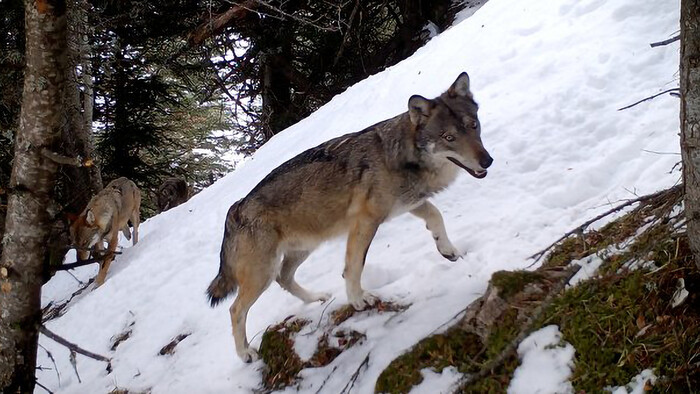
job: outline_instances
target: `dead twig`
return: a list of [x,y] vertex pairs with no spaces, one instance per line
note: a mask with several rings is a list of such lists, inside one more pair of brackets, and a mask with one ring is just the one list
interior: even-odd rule
[[358,378],[362,368],[367,366],[368,365],[371,352],[370,352],[360,364],[353,374],[350,379],[341,391],[340,394],[350,393],[351,389],[353,388],[355,383]]
[[73,367],[75,373],[79,383],[82,383],[81,379],[78,372],[77,366],[76,353],[75,351],[71,349],[69,359],[70,362]]
[[333,374],[338,368],[338,366],[336,365],[324,380],[317,391],[316,390],[315,394],[319,394],[320,393],[327,382]]
[[54,358],[51,352],[49,351],[44,347],[40,344],[37,345],[44,350],[47,354],[47,355],[52,362],[57,376],[57,379],[59,387],[60,387],[61,383],[60,375]]
[[651,43],[650,45],[652,48],[662,46],[664,46],[680,40],[680,35],[677,35],[673,37],[662,41]]
[[53,392],[43,385],[37,380],[36,382],[35,380],[36,385],[40,387],[46,391],[50,394],[53,394]]
[[536,264],[547,252],[563,240],[574,234],[582,234],[585,229],[592,224],[605,217],[636,203],[642,203],[667,193],[672,193],[683,189],[683,184],[679,184],[670,188],[654,193],[636,198],[625,202],[587,221],[566,233],[554,242],[542,250],[528,257],[528,259],[534,259],[535,261],[526,268],[529,268]]
[[43,324],[39,329],[42,334],[73,351],[80,354],[98,361],[102,361],[108,363],[108,371],[112,370],[111,369],[111,359],[101,355],[86,350],[54,333],[47,328]]
[[102,262],[106,259],[122,253],[116,251],[114,252],[108,253],[84,260],[80,260],[76,262],[62,265],[54,268],[57,271],[65,270],[69,270],[83,266]]
[[618,111],[620,111],[628,109],[637,105],[641,103],[652,99],[667,93],[677,92],[681,89],[679,88],[671,88],[673,89],[668,89],[664,91],[648,97],[638,101],[632,104],[618,109]]

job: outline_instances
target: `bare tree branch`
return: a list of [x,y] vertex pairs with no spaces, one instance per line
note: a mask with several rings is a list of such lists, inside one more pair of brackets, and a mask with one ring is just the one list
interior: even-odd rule
[[527,268],[531,267],[539,261],[546,253],[560,242],[572,235],[581,233],[589,226],[595,222],[611,214],[619,211],[626,207],[639,202],[643,202],[660,196],[665,194],[669,194],[682,191],[683,189],[683,184],[678,184],[669,189],[667,189],[651,194],[639,197],[625,202],[587,221],[566,233],[549,246],[527,258],[536,260],[532,263]]
[[681,88],[672,88],[643,99],[632,104],[618,109],[618,111],[621,111],[635,106],[643,102],[647,101],[664,94],[672,92],[677,92]]
[[108,371],[111,371],[111,359],[101,355],[86,350],[54,333],[47,328],[43,324],[40,328],[40,332],[49,338],[66,347],[71,350],[88,357],[94,359],[98,361],[102,361],[108,363]]
[[662,46],[667,45],[676,41],[679,41],[680,39],[680,35],[677,35],[673,37],[666,40],[661,41],[653,43],[649,44],[652,48]]
[[247,0],[240,4],[235,4],[228,10],[222,14],[218,15],[204,23],[191,34],[188,40],[191,46],[199,45],[207,39],[215,36],[219,34],[234,21],[246,17],[249,12],[255,12],[258,5],[258,2],[254,0]]

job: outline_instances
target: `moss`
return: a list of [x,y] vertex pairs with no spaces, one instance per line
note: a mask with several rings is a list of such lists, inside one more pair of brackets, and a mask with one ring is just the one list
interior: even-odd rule
[[585,256],[585,245],[579,237],[569,237],[556,246],[548,256],[543,266],[548,267],[559,267],[568,265],[573,260],[581,258]]
[[415,385],[424,380],[420,371],[425,368],[431,368],[437,372],[449,366],[454,366],[461,372],[474,372],[479,366],[474,358],[480,355],[483,346],[478,336],[456,327],[444,333],[431,336],[422,340],[409,351],[393,361],[380,375],[375,386],[375,391],[382,393],[407,393]]
[[[263,335],[259,351],[261,358],[265,364],[263,371],[263,385],[266,390],[278,390],[291,385],[297,381],[300,372],[305,368],[321,367],[329,364],[343,352],[365,338],[365,334],[352,330],[337,330],[331,337],[330,333],[337,325],[332,317],[329,326],[323,327],[323,333],[320,337],[317,348],[313,356],[306,363],[294,352],[294,337],[311,321],[304,319],[294,319],[290,316],[282,322],[267,329]],[[406,308],[392,303],[390,307],[382,306],[383,310]],[[346,320],[354,313],[348,314],[342,313]],[[347,308],[341,308],[343,312]]]
[[516,271],[498,271],[493,274],[491,280],[491,284],[499,289],[499,295],[506,300],[510,298],[514,295],[522,291],[528,284],[541,281],[543,277],[543,275],[537,272],[531,271],[518,270]]
[[514,372],[519,364],[519,359],[514,353],[496,368],[488,375],[470,384],[458,388],[457,393],[506,393]]
[[517,320],[518,316],[518,310],[513,307],[508,307],[500,317],[497,324],[495,324],[490,333],[487,340],[486,355],[488,359],[498,356],[506,347],[518,334],[521,327]]
[[678,278],[683,277],[687,287],[700,286],[700,275],[695,270],[685,236],[673,236],[667,226],[661,225],[648,230],[638,238],[625,255],[626,259],[607,259],[604,264],[615,263],[642,255],[664,267],[653,272],[609,270],[601,279],[582,282],[554,301],[548,309],[541,325],[558,324],[565,340],[572,344],[577,354],[572,382],[576,391],[593,392],[603,387],[625,385],[643,369],[652,368],[660,379],[654,390],[662,392],[687,392],[694,387],[700,387],[700,370],[695,363],[700,349],[700,302],[697,297],[676,309],[669,307]]
[[263,335],[259,352],[262,360],[264,361],[266,366],[263,371],[263,383],[266,388],[271,390],[276,389],[280,389],[290,385],[296,381],[298,373],[303,369],[304,364],[294,350],[294,345],[293,336],[301,330],[306,325],[311,321],[300,319],[289,320],[289,317],[287,320],[266,330]]

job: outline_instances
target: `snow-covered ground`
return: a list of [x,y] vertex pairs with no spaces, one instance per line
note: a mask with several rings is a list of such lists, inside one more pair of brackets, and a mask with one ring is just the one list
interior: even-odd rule
[[[495,160],[486,178],[480,181],[464,173],[451,188],[432,200],[444,214],[447,230],[456,246],[468,254],[454,264],[440,257],[422,221],[406,214],[382,226],[370,249],[363,277],[363,287],[385,299],[412,306],[390,320],[391,313],[350,320],[344,324],[366,334],[366,339],[338,357],[330,366],[304,371],[301,392],[315,392],[326,379],[323,392],[339,393],[368,354],[369,360],[351,391],[359,393],[372,392],[378,376],[391,360],[449,320],[484,291],[492,271],[523,268],[531,263],[526,258],[581,222],[607,209],[610,202],[668,187],[680,178],[679,172],[670,172],[680,156],[652,152],[678,152],[678,99],[665,95],[620,112],[616,109],[668,88],[677,86],[678,43],[651,49],[648,43],[665,39],[678,30],[678,2],[625,0],[490,0],[477,13],[436,37],[407,60],[348,89],[311,116],[279,134],[236,170],[186,203],[147,221],[141,228],[140,243],[117,257],[103,286],[75,299],[65,315],[48,323],[48,328],[89,350],[112,357],[113,373],[107,374],[104,363],[77,355],[78,381],[65,348],[42,336],[39,343],[53,354],[60,373],[60,383],[54,370],[39,370],[37,379],[56,393],[106,393],[116,387],[164,393],[247,393],[259,386],[261,363],[243,364],[235,355],[227,305],[211,309],[203,292],[217,272],[225,212],[273,168],[303,150],[340,134],[356,131],[406,110],[407,99],[414,93],[432,97],[444,91],[462,70],[469,72],[480,113],[484,143]],[[322,245],[298,271],[298,282],[311,289],[332,292],[335,298],[327,313],[347,302],[342,276],[344,239]],[[248,332],[254,346],[260,345],[260,331],[292,314],[318,321],[326,304],[306,305],[273,284],[249,312]],[[66,273],[60,273],[44,287],[43,304],[68,298],[79,284]],[[173,355],[161,356],[157,352],[179,334],[191,333],[177,346]],[[132,334],[112,352],[110,339],[130,328]],[[54,368],[45,351],[40,349],[37,362],[43,367]],[[95,266],[74,272],[84,280],[97,272]],[[455,379],[448,371],[440,379],[447,384]]]

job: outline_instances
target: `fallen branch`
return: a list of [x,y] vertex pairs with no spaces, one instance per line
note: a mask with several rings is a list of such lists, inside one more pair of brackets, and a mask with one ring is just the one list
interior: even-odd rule
[[557,283],[549,292],[549,293],[538,307],[532,313],[527,320],[517,336],[503,349],[499,355],[490,361],[475,374],[466,375],[455,383],[453,388],[460,388],[484,378],[493,372],[493,370],[502,364],[516,351],[518,346],[527,336],[531,334],[534,324],[539,321],[546,309],[554,300],[557,295],[562,292],[573,276],[581,269],[581,265],[574,265],[568,269],[568,274]]
[[679,41],[680,39],[680,35],[677,35],[673,37],[666,40],[661,41],[653,43],[649,44],[652,48],[662,46],[667,45],[676,41]]
[[73,343],[72,343],[56,334],[51,331],[43,325],[40,328],[40,332],[49,338],[75,352],[98,361],[102,361],[108,363],[107,371],[111,371],[111,359],[106,357],[89,351],[84,349]]
[[103,255],[92,258],[87,259],[78,261],[73,263],[66,264],[53,268],[57,271],[65,270],[69,270],[83,266],[92,264],[96,263],[100,263],[107,258],[116,255],[121,254],[121,252],[115,252],[107,253]]
[[652,99],[664,94],[669,93],[674,94],[671,92],[676,92],[680,90],[680,88],[672,88],[651,96],[643,99],[632,104],[618,109],[618,111],[620,111],[628,109],[637,105],[641,103]]
[[94,279],[90,279],[87,283],[83,283],[79,289],[72,293],[69,299],[60,304],[56,305],[52,301],[46,306],[42,310],[42,323],[44,323],[62,315],[63,310],[66,308],[75,297],[85,291],[90,284],[93,283]]
[[363,360],[353,374],[350,379],[341,391],[340,394],[350,393],[350,392],[359,376],[361,370],[363,366],[367,366],[369,361],[370,353],[368,353],[364,360]]
[[651,194],[639,197],[625,202],[585,222],[574,229],[566,233],[554,242],[542,250],[527,258],[536,260],[526,268],[530,268],[535,264],[551,249],[563,240],[574,234],[581,234],[588,226],[609,215],[619,211],[627,207],[636,203],[641,203],[657,197],[666,193],[672,193],[683,189],[683,184],[679,184],[670,188]]
[[336,365],[329,374],[324,380],[317,391],[316,390],[315,394],[320,394],[323,388],[327,382],[333,374],[338,368],[338,366]]

